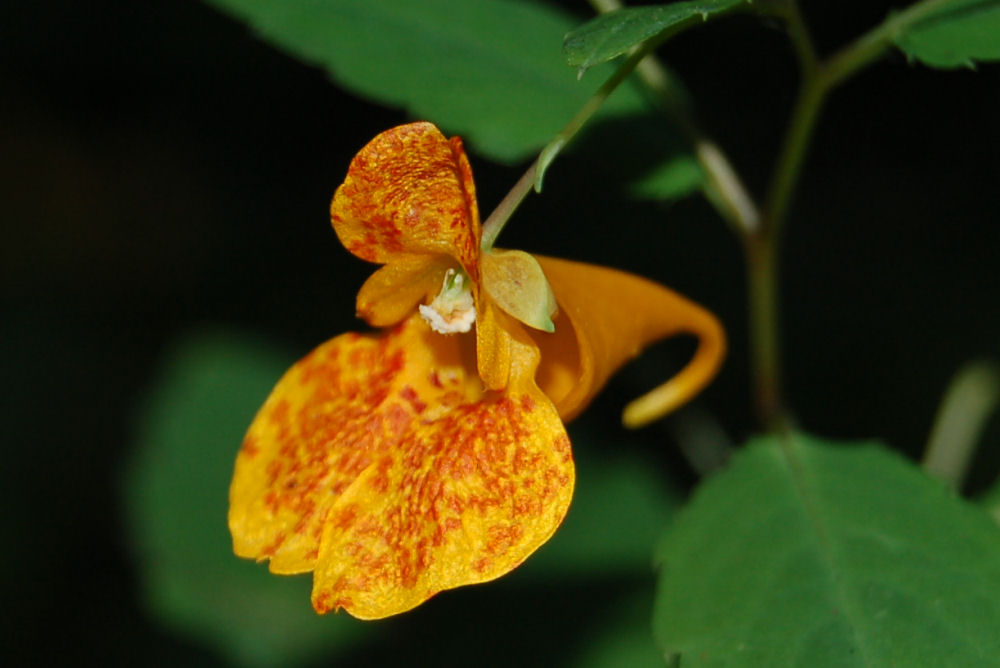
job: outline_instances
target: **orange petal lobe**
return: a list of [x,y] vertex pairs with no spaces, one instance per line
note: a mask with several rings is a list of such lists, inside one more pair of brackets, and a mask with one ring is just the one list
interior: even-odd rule
[[511,367],[512,341],[509,331],[514,325],[513,320],[495,306],[480,288],[480,298],[477,302],[476,345],[477,354],[478,374],[487,388],[493,390],[501,390],[508,385]]
[[441,288],[445,272],[454,262],[445,256],[435,255],[404,255],[374,272],[366,281],[358,293],[356,302],[357,314],[373,327],[384,327],[396,324],[415,311],[418,304],[429,301]]
[[651,343],[676,334],[692,334],[698,338],[698,347],[693,358],[681,372],[654,392],[655,410],[648,407],[637,416],[626,413],[627,426],[638,426],[680,406],[700,391],[716,374],[726,352],[724,331],[716,318],[704,308],[663,286],[635,275],[609,268],[536,255],[556,296],[560,311],[555,322],[556,330],[552,335],[534,334],[541,349],[542,362],[538,372],[539,386],[552,399],[564,420],[571,419],[581,412],[617,369]]
[[372,262],[387,263],[406,253],[445,254],[457,260],[474,279],[478,279],[477,262],[481,233],[471,169],[459,138],[446,139],[432,123],[418,122],[393,128],[378,135],[354,157],[343,184],[338,188],[331,204],[331,222],[343,245],[356,256]]
[[566,513],[575,477],[568,439],[553,406],[531,381],[539,356],[530,340],[515,342],[520,381],[503,393],[484,392],[475,371],[471,337],[435,335],[417,315],[384,336],[345,335],[329,341],[293,367],[278,384],[253,423],[238,459],[231,491],[230,525],[238,555],[271,560],[271,570],[288,573],[314,569],[313,605],[320,612],[342,608],[359,618],[380,618],[408,610],[443,589],[493,579],[515,567],[550,537]]

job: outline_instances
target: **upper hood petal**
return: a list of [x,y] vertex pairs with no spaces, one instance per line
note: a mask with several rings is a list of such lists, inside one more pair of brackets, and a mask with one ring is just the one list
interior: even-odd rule
[[392,128],[376,136],[353,159],[344,182],[337,190],[331,204],[331,222],[343,245],[356,256],[372,262],[387,263],[402,254],[423,253],[448,255],[458,261],[474,280],[478,280],[478,261],[481,229],[471,168],[459,137],[448,140],[432,123],[418,122]]

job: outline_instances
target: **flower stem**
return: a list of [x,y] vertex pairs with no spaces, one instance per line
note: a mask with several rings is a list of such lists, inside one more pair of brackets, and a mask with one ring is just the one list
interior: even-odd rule
[[483,224],[481,247],[484,251],[491,249],[507,221],[530,191],[533,186],[539,192],[545,170],[558,154],[599,109],[615,89],[631,74],[638,64],[650,51],[656,47],[655,43],[647,42],[631,54],[578,111],[567,124],[543,150]]
[[801,85],[771,180],[759,227],[743,238],[746,257],[752,393],[758,423],[770,432],[784,432],[788,425],[781,388],[779,264],[781,229],[813,129],[826,93],[816,77],[821,67],[811,39],[795,0],[779,0],[761,5],[761,11],[783,20],[799,64]]
[[771,238],[758,235],[752,235],[745,238],[745,248],[747,267],[748,308],[751,360],[750,358],[754,406],[759,423],[766,431],[782,431],[786,423],[781,396],[779,317],[778,265],[776,259],[778,245]]
[[924,0],[891,17],[825,60],[818,59],[795,0],[778,0],[765,4],[765,10],[784,21],[799,61],[801,76],[800,89],[770,182],[759,229],[744,238],[747,258],[753,384],[757,415],[761,424],[773,429],[785,424],[780,389],[778,263],[781,235],[808,146],[827,95],[839,84],[880,57],[890,47],[895,36],[912,24],[924,18],[950,0]]
[[[703,134],[670,85],[670,77],[655,59],[645,57],[663,41],[652,38],[638,47],[543,150],[483,224],[482,249],[491,249],[506,222],[534,186],[538,191],[547,166],[633,70],[660,99],[663,107],[694,146],[694,152],[707,177],[706,193],[710,201],[743,239],[746,254],[750,329],[752,382],[758,421],[771,431],[783,430],[787,424],[784,413],[780,377],[778,260],[782,230],[813,131],[826,98],[833,88],[881,56],[892,43],[895,36],[952,0],[923,0],[894,15],[824,61],[818,58],[796,0],[764,0],[757,11],[784,20],[800,66],[801,84],[766,195],[764,211],[759,210],[721,149]],[[589,0],[600,13],[621,9],[620,0]]]
[[[649,56],[640,61],[636,70],[637,76],[652,93],[656,95],[662,108],[693,147],[695,156],[706,175],[708,200],[725,220],[741,235],[753,233],[759,225],[760,214],[755,203],[724,152],[700,127],[672,82],[673,78],[655,57]],[[601,14],[621,9],[624,5],[618,0],[590,0],[590,4]]]
[[483,232],[480,246],[485,251],[492,249],[496,239],[506,223],[530,191],[534,185],[539,162],[539,158],[536,158],[507,194],[492,212],[483,225]]
[[804,79],[792,112],[767,195],[760,235],[777,243],[779,239],[785,217],[818,116],[828,91],[822,81],[816,77],[809,77]]
[[890,47],[895,36],[951,0],[924,0],[891,17],[823,61],[817,59],[795,0],[786,0],[783,7],[774,14],[785,20],[789,34],[799,58],[802,77],[801,86],[766,199],[764,233],[777,237],[783,224],[814,126],[827,95],[838,85],[861,69],[873,63]]

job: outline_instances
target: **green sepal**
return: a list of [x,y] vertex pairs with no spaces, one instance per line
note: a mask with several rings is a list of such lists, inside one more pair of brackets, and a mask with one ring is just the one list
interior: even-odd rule
[[491,250],[482,255],[482,281],[487,294],[505,312],[530,327],[550,333],[554,332],[555,328],[552,318],[557,309],[555,297],[541,267],[536,259],[526,252],[515,250]]

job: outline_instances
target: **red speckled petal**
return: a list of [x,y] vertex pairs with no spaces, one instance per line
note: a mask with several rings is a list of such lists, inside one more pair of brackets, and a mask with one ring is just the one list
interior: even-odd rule
[[280,381],[251,426],[239,456],[230,493],[230,525],[237,555],[270,561],[272,571],[286,573],[314,570],[313,605],[320,612],[342,608],[359,618],[380,618],[408,610],[441,590],[496,578],[517,566],[552,535],[564,516],[572,494],[574,471],[566,433],[552,404],[534,384],[533,375],[538,362],[538,350],[522,331],[515,334],[511,382],[504,393],[484,392],[476,373],[472,337],[437,335],[416,315],[385,336],[343,335],[325,344],[297,364]]
[[516,327],[514,321],[491,302],[480,289],[480,297],[477,301],[477,317],[476,328],[478,373],[487,389],[501,390],[508,385],[512,360],[512,339],[509,329]]
[[478,280],[478,261],[481,230],[471,169],[459,138],[446,139],[432,123],[418,122],[393,128],[378,135],[354,157],[344,182],[338,189],[331,204],[331,221],[340,240],[349,251],[362,259],[384,264],[405,253],[445,254],[457,260],[474,280]]
[[405,255],[380,268],[367,279],[357,295],[356,304],[357,315],[374,327],[385,327],[397,324],[415,311],[419,303],[427,303],[440,291],[446,271],[455,266],[455,261],[445,256]]

